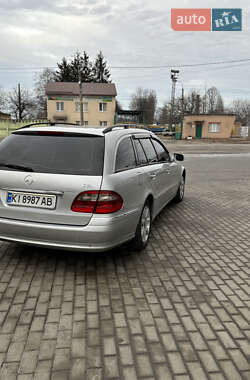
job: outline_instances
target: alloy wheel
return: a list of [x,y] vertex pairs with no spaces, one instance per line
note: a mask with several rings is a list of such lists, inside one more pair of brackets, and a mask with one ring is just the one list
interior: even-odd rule
[[141,220],[141,236],[143,243],[146,243],[149,237],[150,232],[151,220],[151,214],[150,209],[148,205],[145,205],[142,213]]

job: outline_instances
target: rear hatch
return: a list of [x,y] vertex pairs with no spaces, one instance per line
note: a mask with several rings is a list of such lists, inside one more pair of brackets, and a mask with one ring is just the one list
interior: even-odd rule
[[69,225],[87,225],[92,217],[92,213],[79,213],[71,210],[72,203],[79,193],[89,190],[100,190],[102,181],[104,150],[104,137],[100,135],[71,132],[31,130],[26,129],[15,132],[0,143],[0,217],[17,220]]

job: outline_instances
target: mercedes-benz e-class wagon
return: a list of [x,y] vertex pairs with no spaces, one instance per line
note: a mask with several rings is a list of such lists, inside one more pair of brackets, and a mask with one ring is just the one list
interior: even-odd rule
[[52,125],[42,126],[38,125],[25,127],[15,131],[0,143],[0,174],[1,178],[0,195],[0,239],[4,240],[53,248],[86,251],[105,251],[132,239],[135,249],[140,250],[146,247],[150,234],[152,221],[165,205],[173,199],[179,201],[183,200],[186,173],[185,169],[177,160],[183,161],[183,155],[179,154],[171,155],[161,141],[151,132],[145,130],[113,126],[106,128],[89,128],[70,125]]

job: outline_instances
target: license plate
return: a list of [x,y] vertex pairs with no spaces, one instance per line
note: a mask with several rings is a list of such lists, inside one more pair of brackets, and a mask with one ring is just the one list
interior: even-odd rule
[[56,196],[54,195],[41,194],[35,193],[13,192],[9,191],[7,194],[7,204],[11,205],[12,206],[20,206],[37,208],[54,209],[55,209],[56,205]]

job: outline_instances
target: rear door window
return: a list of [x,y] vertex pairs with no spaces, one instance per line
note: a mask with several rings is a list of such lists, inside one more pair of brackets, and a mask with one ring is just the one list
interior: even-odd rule
[[139,166],[142,165],[147,165],[148,161],[139,139],[134,139],[134,143],[137,154],[137,162]]
[[145,139],[140,139],[140,141],[142,145],[144,151],[148,160],[149,164],[154,163],[156,163],[158,160],[155,149],[154,148],[151,142],[151,139],[149,138],[143,138]]
[[130,137],[127,137],[120,142],[117,150],[116,159],[115,170],[116,172],[133,168],[137,165],[136,164],[135,154],[131,139]]
[[98,176],[102,175],[103,170],[104,148],[104,137],[92,135],[59,133],[54,135],[50,132],[46,135],[45,131],[41,132],[17,133],[11,135],[5,139],[0,144],[0,170],[18,170],[10,166],[14,166],[26,167],[35,172],[43,173],[82,175]]

